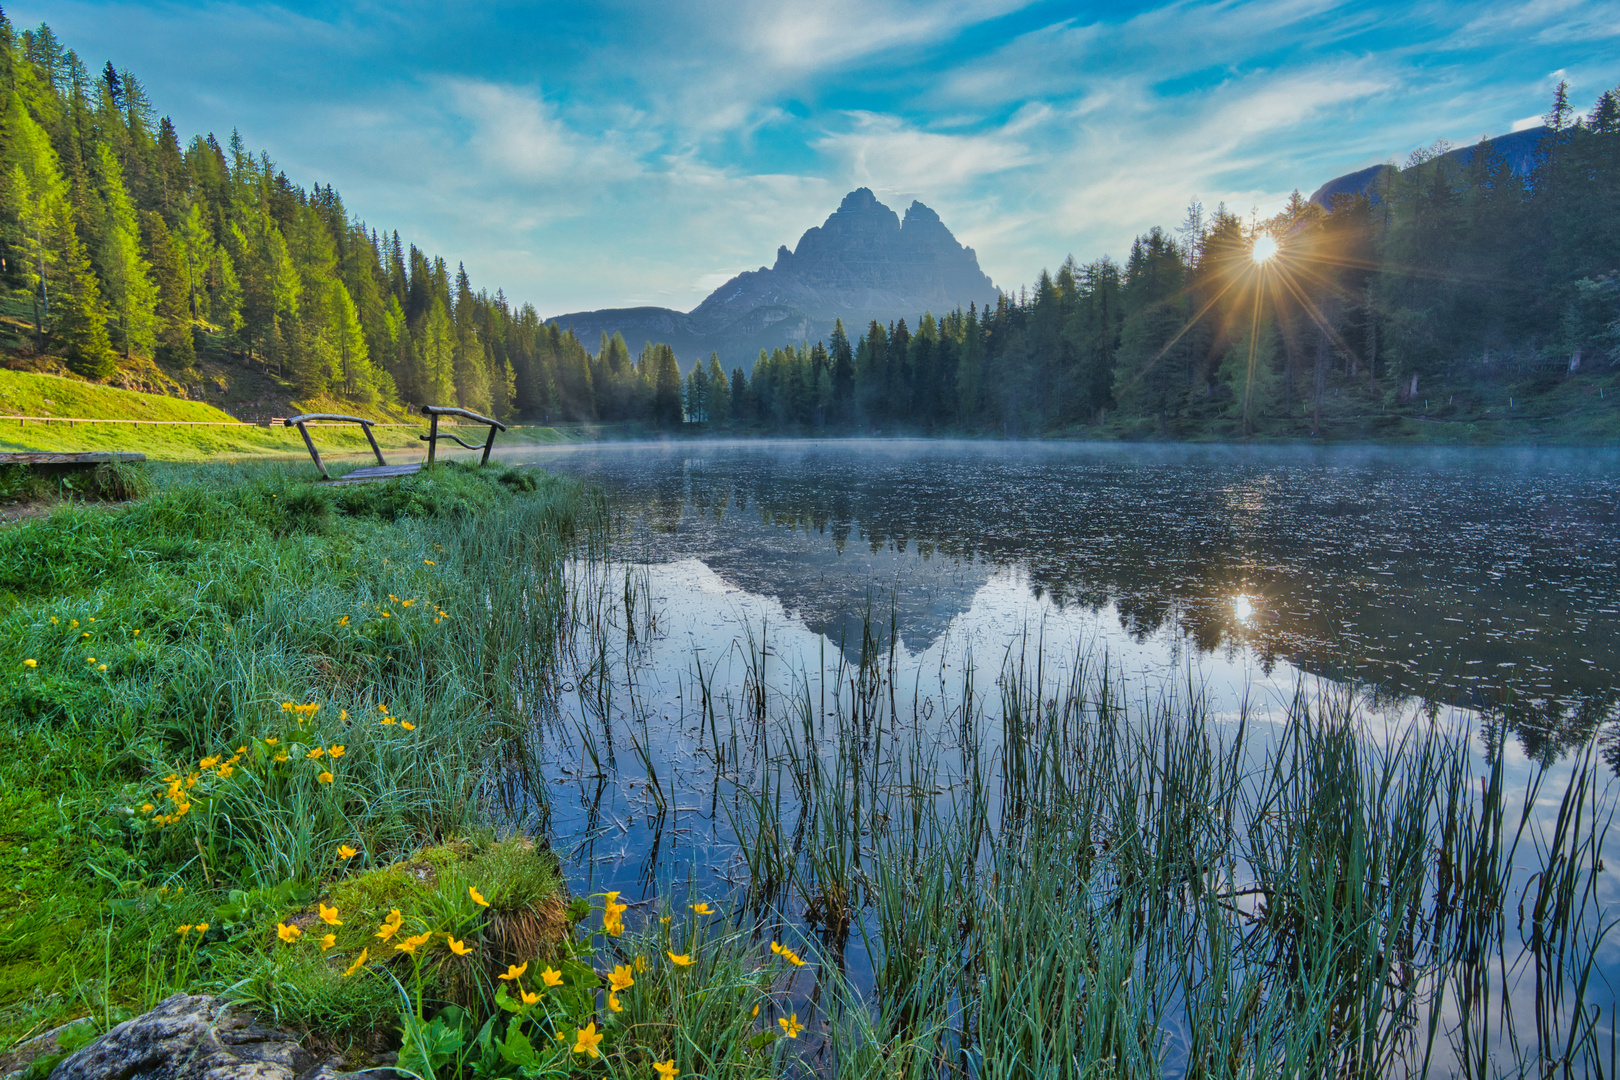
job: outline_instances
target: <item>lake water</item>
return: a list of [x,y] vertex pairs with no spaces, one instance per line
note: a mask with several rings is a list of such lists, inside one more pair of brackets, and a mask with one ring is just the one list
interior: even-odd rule
[[[1620,766],[1620,611],[1620,456],[1612,452],[1323,450],[831,441],[596,445],[508,455],[603,486],[616,515],[616,570],[577,584],[613,607],[611,632],[573,661],[581,677],[563,683],[558,712],[542,722],[549,827],[579,892],[613,887],[644,900],[692,888],[708,897],[739,894],[750,876],[736,838],[749,778],[767,777],[770,747],[736,723],[753,708],[825,722],[856,694],[849,677],[873,628],[890,674],[890,715],[910,714],[910,730],[951,746],[968,736],[941,725],[971,670],[993,711],[996,677],[1020,658],[1053,687],[1085,668],[1146,703],[1197,700],[1213,724],[1284,716],[1298,695],[1346,695],[1369,722],[1392,730],[1417,719],[1468,731],[1481,749],[1501,745],[1512,782],[1598,738],[1606,761]],[[1620,975],[1620,952],[1599,946],[1599,976]],[[1610,874],[1594,886],[1602,904],[1620,910]],[[615,672],[608,690],[584,673],[591,667]],[[871,976],[863,960],[849,960],[856,982]],[[1606,1018],[1615,992],[1599,992]]]

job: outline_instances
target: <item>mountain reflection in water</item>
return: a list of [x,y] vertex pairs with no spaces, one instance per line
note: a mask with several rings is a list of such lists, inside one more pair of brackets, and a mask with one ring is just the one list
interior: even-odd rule
[[1530,757],[1550,759],[1616,718],[1620,665],[1620,455],[1590,451],[1297,450],[869,441],[604,444],[509,456],[604,485],[622,518],[631,556],[655,563],[693,556],[740,589],[770,597],[835,645],[858,652],[860,620],[869,603],[913,653],[931,646],[995,573],[1012,570],[1057,607],[1115,611],[1123,631],[1139,641],[1170,630],[1201,652],[1243,650],[1268,674],[1277,661],[1357,687],[1376,702],[1413,698],[1468,708],[1514,733]]

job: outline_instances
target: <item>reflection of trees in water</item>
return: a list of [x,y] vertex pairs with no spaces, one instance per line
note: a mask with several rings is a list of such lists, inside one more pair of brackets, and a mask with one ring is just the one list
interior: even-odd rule
[[[654,460],[639,476],[613,476],[624,501],[654,533],[673,534],[688,512],[719,524],[749,514],[764,528],[829,537],[840,556],[853,541],[873,553],[915,551],[919,557],[1019,568],[1035,593],[1061,607],[1116,608],[1123,630],[1139,641],[1174,626],[1206,653],[1236,645],[1252,648],[1268,668],[1279,655],[1306,671],[1360,686],[1378,700],[1428,699],[1473,707],[1513,732],[1532,756],[1556,755],[1616,717],[1613,681],[1620,621],[1595,609],[1620,605],[1591,599],[1613,591],[1614,531],[1526,479],[1394,470],[1247,470],[1219,463],[1162,469],[1020,461],[1014,469],[992,458],[909,459],[832,452],[755,456],[672,468]],[[1255,615],[1240,621],[1231,604],[1238,594],[1254,599]]]

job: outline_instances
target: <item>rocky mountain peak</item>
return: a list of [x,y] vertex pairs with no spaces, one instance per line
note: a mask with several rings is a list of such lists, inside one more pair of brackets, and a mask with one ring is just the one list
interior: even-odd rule
[[974,250],[959,243],[934,210],[916,200],[906,209],[904,219],[863,186],[848,193],[821,225],[808,228],[791,250],[785,243],[777,248],[774,265],[735,275],[687,315],[665,309],[627,309],[574,313],[557,319],[589,337],[619,331],[630,341],[661,340],[673,345],[684,364],[717,349],[728,362],[747,361],[763,346],[813,341],[829,336],[835,319],[841,318],[852,334],[869,321],[917,320],[926,310],[938,315],[967,305],[994,306],[1000,293],[978,264]]

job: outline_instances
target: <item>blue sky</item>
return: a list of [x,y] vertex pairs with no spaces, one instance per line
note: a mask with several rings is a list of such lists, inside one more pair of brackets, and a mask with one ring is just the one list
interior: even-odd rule
[[935,208],[1000,287],[1015,289],[1065,258],[1123,257],[1134,234],[1179,222],[1190,199],[1271,214],[1295,187],[1307,193],[1332,176],[1407,153],[1440,137],[1462,144],[1537,122],[1559,77],[1582,109],[1620,80],[1620,0],[1451,3],[1188,2],[1157,6],[976,0],[788,0],[771,3],[456,4],[333,2],[269,5],[205,2],[146,4],[54,0],[6,7],[18,27],[45,21],[96,70],[107,60],[134,71],[183,135],[237,128],[301,184],[335,183],[353,214],[468,268],[475,284],[533,304],[543,313],[651,303],[688,310],[733,273],[757,267],[833,210],[844,192],[864,184],[899,211],[914,197]]

